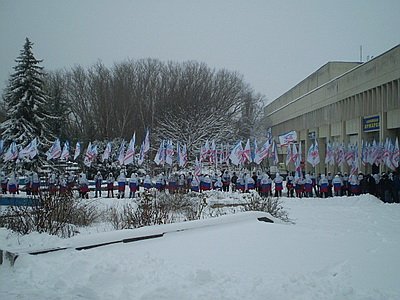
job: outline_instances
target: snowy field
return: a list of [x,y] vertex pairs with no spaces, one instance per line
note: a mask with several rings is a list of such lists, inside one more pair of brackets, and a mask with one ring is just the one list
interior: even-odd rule
[[[110,240],[159,232],[167,232],[163,237],[124,244],[120,243],[81,251],[71,249],[40,255],[20,255],[13,266],[7,263],[0,266],[0,299],[237,299],[372,299],[400,299],[400,206],[396,204],[385,204],[372,196],[364,196],[323,199],[293,199],[283,198],[283,204],[294,223],[267,223],[256,220],[260,213],[246,213],[214,219],[120,231],[103,232],[105,227],[93,227],[70,239],[63,239],[42,234],[35,234],[19,237],[2,228],[0,232],[0,248],[9,250],[24,249],[36,249],[59,246],[74,246],[95,241]],[[118,201],[114,199],[101,199],[101,203],[111,205]]]

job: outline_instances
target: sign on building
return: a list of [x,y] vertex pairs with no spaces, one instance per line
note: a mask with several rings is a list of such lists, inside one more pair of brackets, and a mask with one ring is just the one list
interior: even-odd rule
[[377,116],[368,117],[364,117],[363,120],[363,131],[365,132],[376,131],[380,129],[380,119],[379,115],[375,115]]

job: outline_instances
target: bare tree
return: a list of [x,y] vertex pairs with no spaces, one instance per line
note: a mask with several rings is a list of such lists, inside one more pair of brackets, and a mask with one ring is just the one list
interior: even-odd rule
[[[144,137],[147,128],[152,129],[154,139],[168,138],[185,142],[190,149],[197,149],[204,139],[233,140],[251,133],[249,129],[254,127],[257,111],[255,104],[258,99],[244,82],[242,76],[234,72],[212,69],[203,63],[192,61],[181,63],[169,62],[165,63],[154,59],[145,59],[136,61],[129,60],[115,65],[109,70],[100,61],[86,70],[78,65],[70,70],[57,73],[57,81],[49,79],[48,85],[54,89],[61,86],[70,108],[68,119],[68,131],[78,139],[84,141],[99,139],[130,138],[135,131],[138,140]],[[60,75],[64,80],[64,85],[60,81]]]

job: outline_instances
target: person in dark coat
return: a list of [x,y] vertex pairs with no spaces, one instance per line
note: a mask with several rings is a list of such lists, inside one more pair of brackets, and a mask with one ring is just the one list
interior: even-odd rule
[[372,195],[376,195],[376,185],[375,180],[371,174],[367,174],[369,175],[366,175],[366,178],[367,192]]
[[236,191],[236,186],[238,177],[237,176],[235,172],[233,172],[233,176],[231,178],[232,187],[232,191]]
[[379,183],[381,194],[381,200],[387,203],[391,203],[392,202],[391,195],[391,187],[392,183],[389,178],[389,176],[385,173],[383,173],[381,179]]
[[258,184],[259,180],[258,182],[258,177],[256,172],[253,172],[252,179],[254,180],[255,188],[258,192]]
[[368,190],[368,188],[366,176],[363,175],[363,173],[359,173],[358,180],[359,178],[360,186],[360,193],[362,194],[366,194]]
[[396,203],[400,203],[400,177],[398,173],[397,172],[393,172],[393,188],[394,202]]
[[231,183],[231,178],[228,171],[226,169],[223,173],[222,177],[223,189],[224,192],[228,192],[229,191],[230,181]]
[[95,184],[95,198],[99,197],[97,196],[101,197],[101,190],[102,186],[103,176],[102,176],[100,171],[98,171],[94,178]]

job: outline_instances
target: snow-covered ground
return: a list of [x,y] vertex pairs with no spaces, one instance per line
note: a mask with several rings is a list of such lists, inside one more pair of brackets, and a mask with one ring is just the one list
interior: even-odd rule
[[[294,223],[265,223],[257,220],[258,214],[248,213],[191,223],[166,225],[130,230],[101,233],[105,228],[92,228],[71,239],[62,239],[42,234],[31,234],[20,238],[4,229],[0,229],[0,248],[9,250],[46,248],[52,246],[72,246],[104,239],[116,239],[158,232],[167,232],[163,237],[129,243],[121,243],[80,251],[71,249],[39,255],[21,255],[11,267],[7,262],[0,266],[0,299],[307,299],[400,299],[400,205],[383,203],[372,196],[364,196],[323,199],[292,199],[282,198],[284,206]],[[113,204],[116,200],[102,199],[102,203]]]

